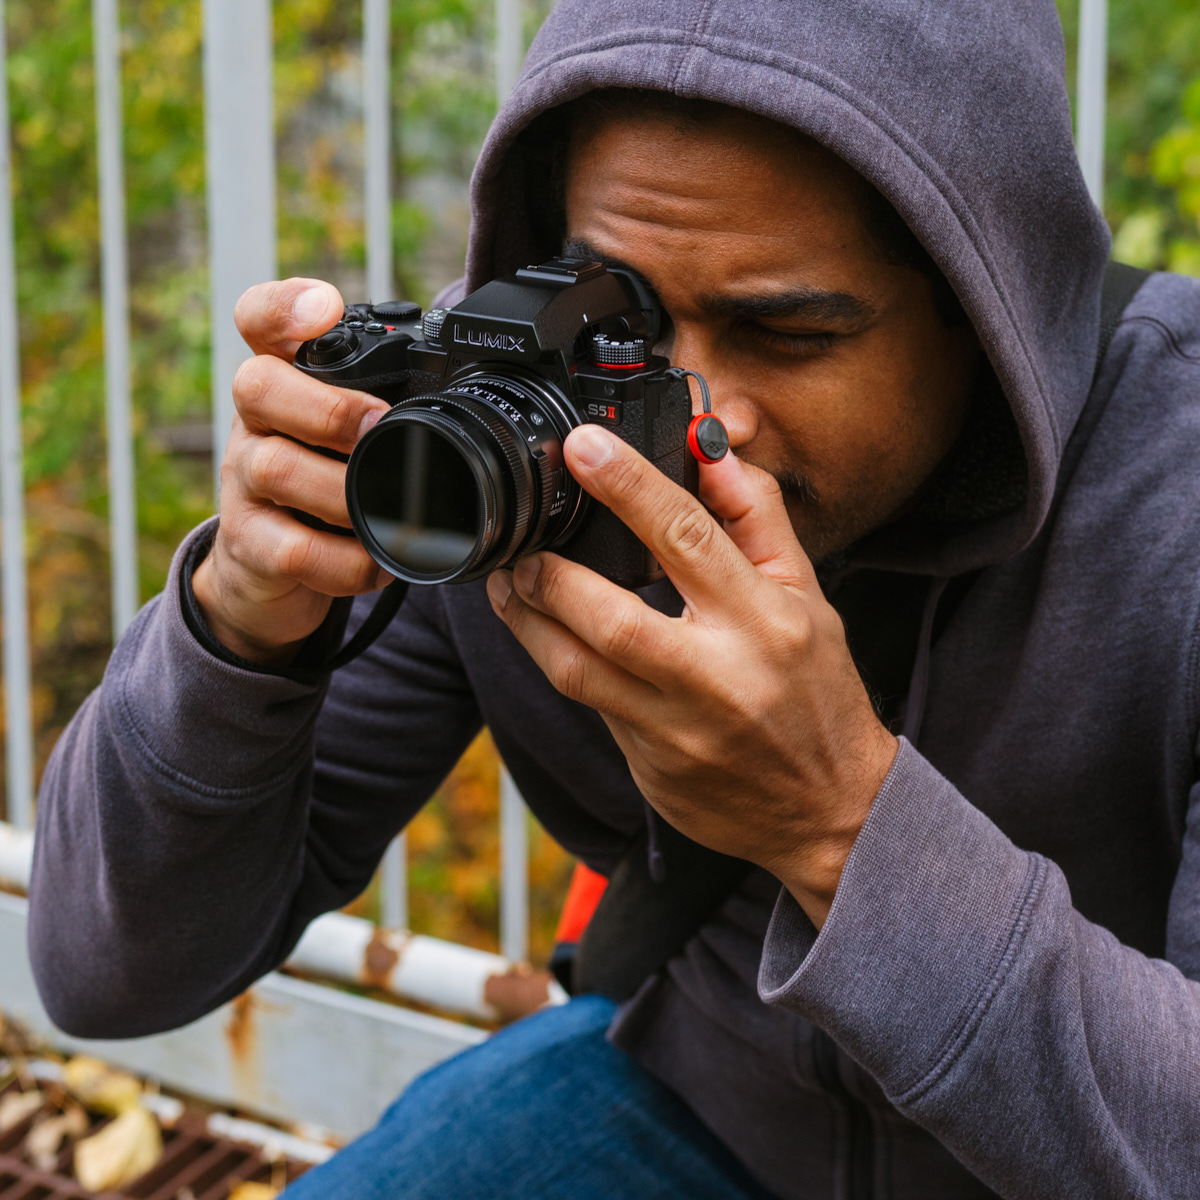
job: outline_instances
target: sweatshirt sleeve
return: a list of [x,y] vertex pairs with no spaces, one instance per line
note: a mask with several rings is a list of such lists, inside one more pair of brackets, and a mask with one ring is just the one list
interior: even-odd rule
[[333,679],[307,685],[225,662],[202,648],[183,617],[178,574],[195,540],[212,534],[204,525],[180,547],[164,593],[144,607],[114,650],[103,680],[64,731],[47,766],[39,795],[28,948],[46,1011],[60,1028],[79,1036],[129,1038],[183,1025],[224,1002],[284,960],[313,916],[347,903],[365,887],[387,843],[433,791],[481,724],[454,649],[437,624],[434,589],[417,589],[380,641]]
[[904,740],[900,752],[848,861],[830,915],[819,934],[788,892],[782,892],[768,930],[759,976],[760,996],[814,1021],[876,1078],[897,1108],[936,1136],[974,1173],[1002,1196],[1032,1200],[1081,1196],[1094,1200],[1195,1196],[1200,1181],[1200,987],[1167,961],[1149,959],[1075,912],[1062,871],[1041,855],[1021,851]]

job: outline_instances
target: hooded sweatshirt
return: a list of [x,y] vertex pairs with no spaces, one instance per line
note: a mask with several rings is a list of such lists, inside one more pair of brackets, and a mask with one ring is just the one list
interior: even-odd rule
[[[1051,0],[933,4],[923,0],[563,0],[545,24],[477,165],[467,288],[559,251],[541,203],[544,113],[597,87],[653,88],[726,103],[795,127],[841,156],[896,207],[944,272],[978,333],[1021,445],[1017,500],[975,512],[963,499],[995,489],[996,455],[959,453],[958,509],[918,512],[858,545],[849,570],[877,572],[882,600],[916,576],[932,580],[900,751],[847,862],[830,915],[819,934],[787,893],[759,870],[620,1013],[610,1036],[677,1092],[768,1189],[781,1197],[1193,1197],[1200,1193],[1200,537],[1200,282],[1156,274],[1137,293],[1097,371],[1099,292],[1109,236],[1083,185],[1072,147],[1061,32]],[[210,523],[184,543],[164,594],[147,605],[116,648],[104,680],[61,738],[43,781],[31,899],[31,955],[48,1012],[67,1031],[120,1038],[178,1026],[227,1000],[286,957],[310,919],[359,893],[387,845],[485,722],[529,805],[553,836],[598,871],[609,872],[643,824],[643,801],[599,715],[558,695],[492,613],[481,584],[414,589],[399,616],[362,659],[311,685],[250,669],[208,648],[187,623],[188,579],[213,535]],[[944,579],[969,578],[951,612],[937,611]],[[679,599],[661,584],[644,595],[668,613]]]

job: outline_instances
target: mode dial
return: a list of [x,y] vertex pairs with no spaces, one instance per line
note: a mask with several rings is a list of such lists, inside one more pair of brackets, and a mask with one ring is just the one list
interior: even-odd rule
[[631,368],[643,366],[646,362],[648,349],[645,339],[637,338],[618,339],[601,334],[593,337],[591,341],[591,351],[594,362],[599,366],[614,368]]
[[348,330],[334,329],[311,342],[308,347],[306,354],[309,365],[318,366],[331,365],[340,362],[349,357],[358,349],[359,343],[357,336]]

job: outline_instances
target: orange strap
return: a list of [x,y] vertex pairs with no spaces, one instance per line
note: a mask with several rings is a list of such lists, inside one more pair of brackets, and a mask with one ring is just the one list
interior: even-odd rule
[[555,942],[575,944],[579,942],[608,884],[606,878],[579,862],[575,867],[556,932]]

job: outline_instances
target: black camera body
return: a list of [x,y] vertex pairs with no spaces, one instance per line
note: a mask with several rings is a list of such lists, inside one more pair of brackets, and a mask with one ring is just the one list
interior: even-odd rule
[[677,484],[696,495],[699,471],[688,444],[691,403],[687,379],[652,350],[661,318],[656,301],[636,275],[580,259],[554,259],[492,281],[449,310],[422,311],[406,302],[350,306],[333,330],[300,346],[295,362],[304,373],[332,384],[370,392],[393,406],[360,441],[347,465],[346,494],[354,531],[375,560],[396,577],[418,584],[471,581],[538,549],[550,548],[627,587],[644,586],[664,574],[650,552],[618,518],[583,492],[564,465],[562,443],[572,428],[589,421],[610,428]]

